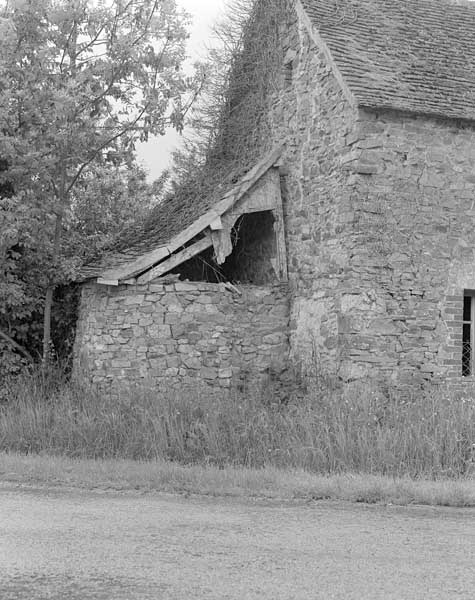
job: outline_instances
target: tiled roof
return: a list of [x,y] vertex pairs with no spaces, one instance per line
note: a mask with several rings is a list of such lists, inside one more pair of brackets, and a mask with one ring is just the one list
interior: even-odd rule
[[314,27],[326,44],[344,80],[361,107],[394,109],[416,113],[471,120],[475,120],[475,2],[451,2],[447,0],[301,0]]

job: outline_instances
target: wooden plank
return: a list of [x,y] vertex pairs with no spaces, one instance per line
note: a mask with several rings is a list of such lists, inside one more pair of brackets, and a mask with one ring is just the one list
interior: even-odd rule
[[117,268],[104,271],[101,275],[101,279],[108,280],[112,280],[116,279],[120,281],[125,279],[129,279],[142,272],[150,266],[168,256],[169,256],[170,252],[167,247],[162,246],[144,254],[137,259],[124,264]]
[[243,214],[272,210],[277,207],[280,201],[280,180],[278,170],[271,167],[256,183],[257,188],[247,191],[247,198],[243,198],[235,207]]
[[212,245],[212,241],[208,235],[206,237],[198,241],[192,245],[173,255],[165,261],[145,273],[141,276],[137,278],[136,282],[139,284],[147,283],[165,274],[169,271],[175,268],[206,249]]
[[218,217],[216,220],[210,223],[210,229],[213,231],[219,230],[223,229],[223,225],[222,222],[221,217]]
[[[242,184],[235,187],[239,188],[239,192],[234,196],[222,200],[216,204],[215,209],[220,215],[230,209],[237,201],[241,199],[243,195],[251,189],[254,185],[274,164],[280,156],[282,151],[282,147],[280,147],[273,152],[263,161],[257,165],[245,176]],[[252,178],[250,176],[252,172]]]
[[220,215],[216,213],[214,209],[209,211],[204,215],[198,219],[191,225],[182,232],[174,237],[167,246],[171,253],[182,246],[207,228],[211,222],[217,219]]
[[226,259],[233,251],[233,247],[231,237],[231,228],[226,228],[219,231],[215,231],[211,233],[211,237],[214,249],[217,264],[220,265],[224,263]]
[[183,231],[172,239],[170,243],[155,250],[144,254],[138,259],[122,266],[115,270],[107,271],[102,274],[102,278],[106,279],[117,279],[120,281],[131,279],[138,276],[155,264],[170,256],[175,250],[182,246],[209,226],[210,222],[216,220],[219,216],[213,209],[204,215]]
[[101,278],[97,278],[96,282],[99,284],[109,286],[117,286],[120,284],[119,283],[118,279],[107,279],[103,277],[99,277]]
[[274,228],[276,236],[277,257],[277,267],[279,279],[282,281],[288,281],[288,272],[287,253],[285,236],[283,208],[280,184],[277,188],[277,207],[272,211],[274,218]]

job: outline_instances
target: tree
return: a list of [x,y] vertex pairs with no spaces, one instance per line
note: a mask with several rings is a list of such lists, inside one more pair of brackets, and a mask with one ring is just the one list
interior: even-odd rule
[[45,245],[44,228],[38,211],[21,204],[18,197],[13,194],[0,196],[0,356],[0,379],[5,375],[18,372],[24,362],[33,362],[34,358],[38,358],[37,350],[38,346],[37,342],[40,335],[40,315],[43,303],[42,299],[47,282],[43,267],[48,258],[44,251]]
[[124,232],[147,219],[153,206],[161,201],[165,193],[168,173],[164,172],[161,177],[152,183],[147,182],[147,173],[141,166],[134,163],[117,167],[113,165],[94,165],[75,188],[72,203],[72,216],[70,222],[71,228],[68,233],[69,251],[72,256],[95,256],[110,245]]
[[[6,186],[4,190],[0,189],[0,217],[1,221],[0,252],[0,379],[18,372],[25,362],[31,363],[38,358],[42,340],[41,311],[43,304],[42,294],[47,283],[42,276],[44,265],[49,259],[41,253],[45,243],[41,234],[42,226],[27,207],[21,208],[11,189]],[[130,229],[135,229],[145,222],[151,210],[163,197],[167,180],[166,172],[156,181],[149,183],[144,169],[137,164],[116,167],[111,165],[94,165],[78,183],[73,192],[71,213],[64,228],[64,234],[67,240],[63,248],[63,262],[80,257],[84,260],[97,256],[118,237],[131,236]],[[65,285],[56,289],[52,311],[52,341],[57,356],[63,365],[67,364],[72,345],[78,298],[77,286]]]
[[68,249],[68,237],[64,234],[71,231],[75,203],[93,174],[111,165],[115,168],[133,164],[135,141],[163,133],[168,125],[181,129],[184,116],[197,93],[198,83],[196,79],[184,77],[181,67],[185,54],[186,17],[178,12],[175,0],[6,0],[0,0],[0,32],[3,36],[0,52],[0,156],[8,167],[0,174],[0,185],[8,183],[15,191],[9,202],[7,223],[18,212],[33,220],[22,231],[29,228],[42,261],[39,287],[44,290],[43,361],[48,361],[51,336],[51,310],[55,288],[72,278],[79,261]]

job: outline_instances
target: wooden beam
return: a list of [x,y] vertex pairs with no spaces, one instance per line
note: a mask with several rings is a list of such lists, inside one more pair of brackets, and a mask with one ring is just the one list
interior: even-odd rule
[[178,249],[197,235],[204,231],[208,226],[220,216],[214,210],[210,210],[182,232],[178,234],[172,239],[168,245],[170,252],[171,253]]
[[[166,248],[171,254],[207,228],[240,200],[245,193],[272,167],[281,155],[283,146],[279,146],[262,161],[259,163],[243,177],[242,183],[226,194],[222,200],[217,203],[215,207],[204,214],[183,231],[178,234],[168,243]],[[133,277],[141,272],[135,270],[127,274],[127,278]]]
[[235,193],[230,196],[229,198],[225,196],[221,201],[217,203],[214,209],[217,212],[221,215],[232,207],[237,201],[241,199],[243,195],[251,189],[254,185],[275,163],[282,153],[282,147],[277,147],[266,159],[257,165],[245,175],[240,185],[235,188]]
[[285,236],[284,221],[282,198],[280,186],[278,186],[278,199],[276,208],[272,212],[274,219],[274,228],[276,239],[277,257],[277,264],[278,276],[281,281],[288,281],[288,272],[287,253]]
[[205,250],[212,245],[211,237],[207,236],[192,245],[173,255],[168,259],[137,278],[136,282],[139,284],[147,283],[165,274],[169,271],[177,267],[181,264]]
[[149,267],[170,255],[169,247],[161,246],[145,254],[134,260],[124,264],[114,269],[104,271],[101,275],[101,279],[106,280],[116,280],[120,281],[126,279],[130,279],[144,271]]

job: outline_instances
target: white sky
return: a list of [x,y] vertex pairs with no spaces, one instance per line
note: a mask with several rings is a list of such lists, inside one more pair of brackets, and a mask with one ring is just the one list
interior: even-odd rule
[[[191,14],[193,21],[190,31],[191,36],[188,42],[188,55],[191,62],[204,57],[205,53],[205,44],[210,40],[212,24],[223,14],[225,0],[177,0],[177,4]],[[171,152],[180,144],[180,136],[176,131],[170,130],[166,135],[151,139],[148,143],[137,145],[139,159],[149,171],[151,180],[156,179],[169,163]]]

